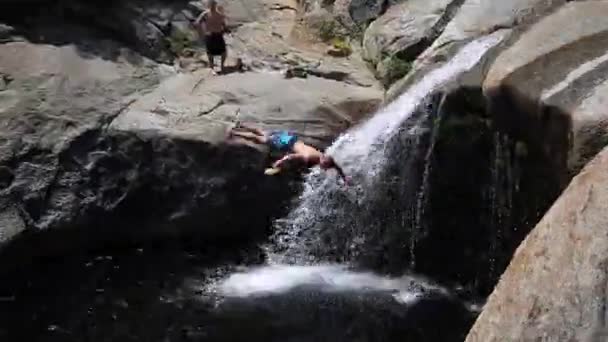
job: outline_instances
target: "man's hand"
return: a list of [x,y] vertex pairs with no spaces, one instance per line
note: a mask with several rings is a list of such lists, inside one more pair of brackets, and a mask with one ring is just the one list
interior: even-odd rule
[[344,177],[343,178],[344,184],[347,186],[353,186],[354,184],[354,183],[351,177],[347,176],[346,176]]

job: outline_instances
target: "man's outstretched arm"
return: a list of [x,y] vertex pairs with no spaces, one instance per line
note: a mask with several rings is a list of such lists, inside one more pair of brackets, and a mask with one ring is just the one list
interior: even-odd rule
[[292,154],[288,154],[286,155],[282,158],[274,163],[273,166],[275,168],[282,168],[286,162],[291,161],[295,161],[297,160],[306,162],[306,158],[299,154],[293,153]]

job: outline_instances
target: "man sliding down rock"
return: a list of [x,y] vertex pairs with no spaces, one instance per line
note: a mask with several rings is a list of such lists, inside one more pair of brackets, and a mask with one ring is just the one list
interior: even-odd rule
[[226,44],[223,36],[226,31],[225,15],[222,7],[218,5],[216,0],[208,0],[208,10],[204,11],[195,21],[195,25],[199,30],[200,36],[204,38],[210,68],[214,69],[215,65],[214,56],[221,56],[221,72],[225,72],[225,65],[227,54]]
[[235,127],[230,129],[228,133],[228,139],[235,137],[240,137],[256,143],[268,145],[270,149],[285,154],[285,156],[273,164],[273,168],[267,169],[265,173],[268,175],[273,175],[278,173],[288,165],[293,163],[303,165],[309,169],[317,165],[324,170],[335,169],[347,185],[352,185],[351,179],[345,175],[342,169],[331,156],[326,155],[313,147],[305,144],[299,140],[295,134],[285,131],[275,131],[267,133],[259,129],[241,124],[237,124]]

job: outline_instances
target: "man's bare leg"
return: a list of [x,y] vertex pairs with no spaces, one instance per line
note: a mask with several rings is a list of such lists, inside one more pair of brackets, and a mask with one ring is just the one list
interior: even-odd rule
[[227,53],[228,52],[224,51],[221,56],[221,63],[220,68],[221,66],[221,71],[224,72],[225,70],[225,64],[227,57]]
[[259,136],[266,137],[266,133],[260,129],[252,126],[249,126],[244,124],[240,124],[234,129],[253,133]]
[[263,135],[261,135],[261,136],[257,134],[252,132],[248,132],[232,131],[232,136],[235,136],[240,137],[247,140],[252,141],[259,144],[266,144],[267,140],[267,138]]
[[214,56],[208,53],[207,56],[208,56],[208,60],[209,68],[211,68],[213,70],[215,65]]

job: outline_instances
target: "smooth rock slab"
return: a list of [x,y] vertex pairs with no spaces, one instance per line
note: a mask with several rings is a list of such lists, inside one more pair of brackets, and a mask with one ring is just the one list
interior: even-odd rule
[[138,100],[112,123],[110,129],[135,131],[148,130],[158,130],[170,135],[188,136],[195,140],[207,141],[214,144],[224,142],[226,129],[237,120],[269,131],[277,129],[287,129],[295,132],[308,142],[324,148],[341,132],[374,112],[381,101],[382,93],[377,89],[354,86],[345,83],[312,76],[305,79],[295,78],[287,79],[280,73],[238,73],[220,76],[210,76],[207,70],[192,74],[181,74],[167,80],[156,90]]
[[[603,1],[569,3],[531,27],[508,49],[500,54],[490,69],[483,86],[487,96],[501,115],[503,121],[518,122],[522,120],[537,122],[544,135],[551,136],[561,135],[567,142],[553,146],[547,146],[547,150],[569,171],[576,172],[608,142],[607,117],[605,112],[608,62],[608,3]],[[564,121],[561,127],[556,123]],[[523,130],[514,126],[513,130]]]

